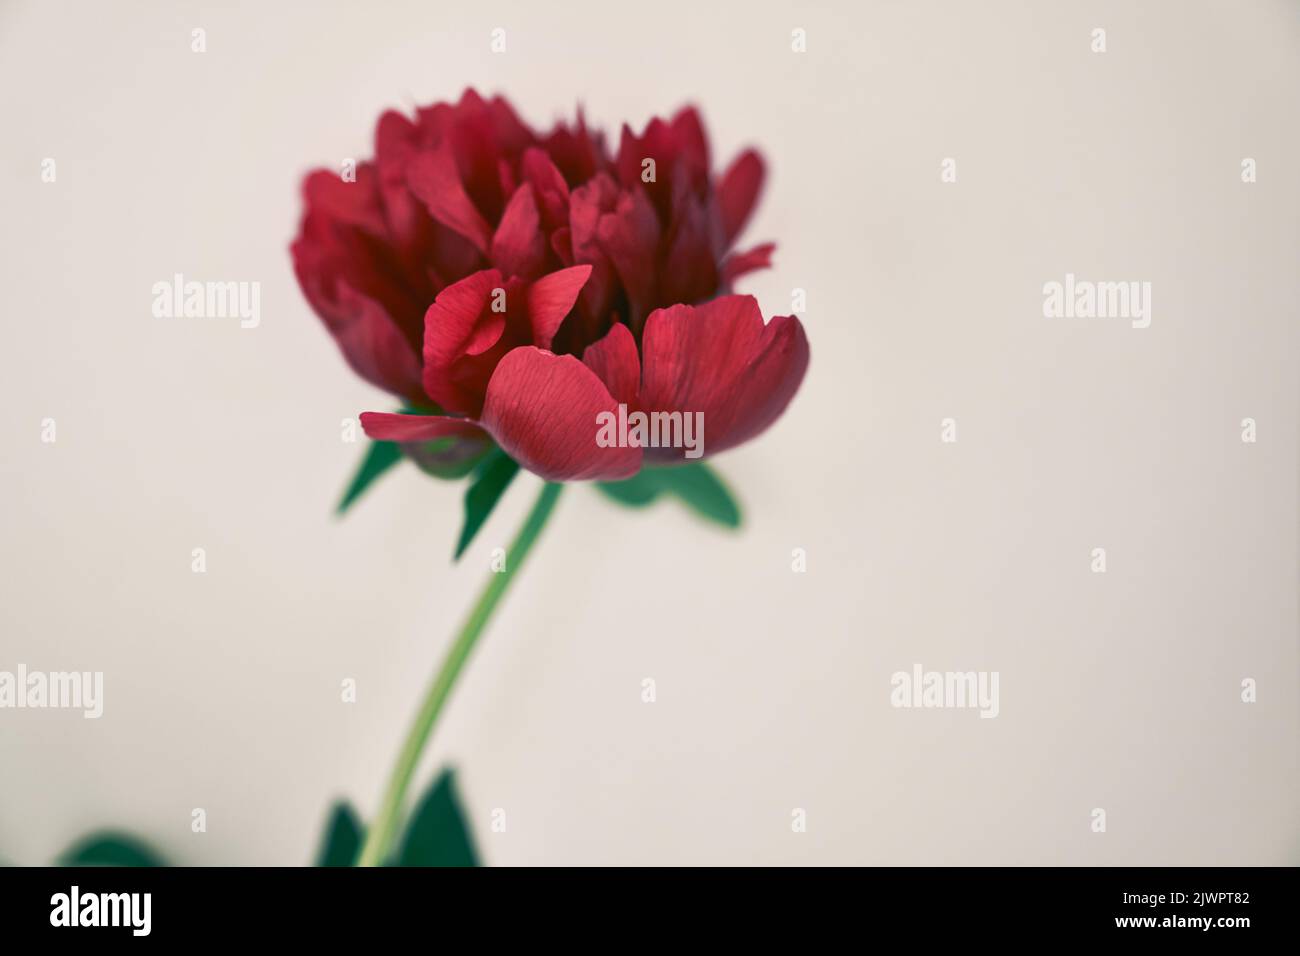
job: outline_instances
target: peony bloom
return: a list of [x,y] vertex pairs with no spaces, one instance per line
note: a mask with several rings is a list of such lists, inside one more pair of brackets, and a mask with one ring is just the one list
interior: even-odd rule
[[615,155],[582,119],[540,134],[526,126],[503,98],[485,100],[468,90],[457,104],[419,109],[414,120],[388,111],[378,121],[374,161],[358,165],[354,182],[324,170],[311,173],[303,184],[306,209],[292,253],[301,288],[357,374],[404,400],[414,414],[365,413],[361,423],[372,438],[409,444],[451,438],[481,446],[490,437],[523,466],[551,480],[629,478],[644,464],[683,460],[682,448],[605,447],[596,440],[600,413],[628,410],[702,415],[704,453],[717,453],[755,436],[780,415],[803,379],[809,349],[799,320],[783,316],[765,324],[754,299],[730,294],[735,278],[770,263],[771,243],[738,252],[731,248],[755,205],[765,171],[757,152],[745,151],[717,178],[712,173],[708,141],[696,111],[687,107],[669,121],[652,120],[639,137],[625,126]]

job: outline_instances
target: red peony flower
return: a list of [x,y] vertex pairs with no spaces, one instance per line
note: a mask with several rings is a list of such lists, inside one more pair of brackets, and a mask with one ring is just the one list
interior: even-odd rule
[[301,288],[358,374],[405,401],[402,414],[367,412],[360,419],[373,442],[339,506],[340,511],[404,454],[441,478],[474,475],[464,497],[465,517],[453,556],[461,557],[522,465],[546,479],[528,516],[452,644],[423,702],[356,861],[362,866],[389,863],[416,761],[465,660],[513,576],[531,551],[566,481],[596,478],[612,500],[635,508],[670,494],[708,520],[734,529],[742,514],[724,485],[708,467],[641,468],[692,461],[733,447],[759,434],[783,412],[801,383],[810,357],[804,330],[793,315],[764,320],[755,298],[731,293],[737,277],[769,264],[771,243],[737,253],[731,249],[756,203],[765,170],[758,154],[748,150],[715,178],[707,138],[696,111],[684,108],[669,121],[652,120],[639,136],[624,126],[615,155],[581,118],[541,134],[522,123],[506,101],[466,92],[458,103],[418,109],[414,119],[389,111],[378,120],[374,161],[359,164],[352,178],[316,170],[304,182],[305,213],[291,253]]
[[704,454],[717,453],[755,436],[779,416],[797,389],[808,364],[808,346],[799,320],[784,316],[765,324],[753,298],[728,294],[736,277],[769,264],[771,243],[742,252],[729,251],[756,203],[763,177],[762,159],[748,150],[715,180],[704,129],[694,109],[683,109],[671,121],[652,120],[639,137],[624,126],[617,154],[610,158],[601,135],[588,130],[582,117],[540,135],[523,124],[506,101],[466,92],[457,104],[418,109],[414,120],[389,111],[377,123],[375,160],[358,165],[354,182],[323,169],[309,174],[304,185],[306,211],[291,253],[302,289],[356,372],[425,415],[364,414],[361,423],[374,439],[412,443],[453,436],[483,441],[488,435],[521,465],[551,480],[629,477],[645,462],[681,461],[684,449],[601,444],[596,438],[601,413],[702,415]]

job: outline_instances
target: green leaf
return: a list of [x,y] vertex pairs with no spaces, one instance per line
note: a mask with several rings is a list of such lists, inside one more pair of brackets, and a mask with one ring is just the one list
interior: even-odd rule
[[465,824],[459,800],[455,792],[452,770],[448,769],[441,773],[419,804],[406,831],[395,865],[406,867],[416,866],[435,867],[473,867],[479,865],[471,837]]
[[385,441],[372,441],[360,466],[337,507],[336,514],[343,514],[368,488],[375,481],[401,460],[402,454],[399,444]]
[[489,441],[447,436],[430,442],[406,445],[405,452],[424,473],[442,480],[457,480],[473,472],[494,447]]
[[154,851],[142,842],[131,836],[116,832],[106,831],[88,836],[79,841],[61,855],[56,864],[63,866],[161,867],[166,865]]
[[335,804],[330,816],[318,856],[316,866],[321,867],[345,867],[354,865],[363,841],[363,831],[358,817],[346,802],[341,801]]
[[678,466],[655,468],[645,468],[633,478],[618,482],[597,482],[597,488],[610,498],[629,507],[644,507],[665,495],[674,496],[699,515],[713,522],[729,528],[739,527],[742,518],[739,506],[729,490],[715,471],[702,462]]
[[660,496],[664,489],[658,480],[651,476],[649,469],[644,469],[631,479],[615,482],[597,482],[597,488],[608,497],[629,507],[642,507],[650,504]]
[[465,496],[464,502],[465,518],[460,537],[455,550],[454,559],[458,560],[477,534],[519,470],[519,465],[499,449],[494,449],[481,463]]

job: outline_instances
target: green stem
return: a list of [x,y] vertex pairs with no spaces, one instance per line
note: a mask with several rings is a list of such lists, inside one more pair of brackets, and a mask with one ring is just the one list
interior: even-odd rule
[[563,485],[548,482],[543,488],[531,511],[508,551],[505,569],[492,575],[453,643],[426,694],[394,767],[378,814],[369,830],[358,861],[358,866],[377,866],[386,862],[399,824],[407,791],[420,757],[442,708],[448,698],[458,676],[486,623],[537,539],[555,504]]

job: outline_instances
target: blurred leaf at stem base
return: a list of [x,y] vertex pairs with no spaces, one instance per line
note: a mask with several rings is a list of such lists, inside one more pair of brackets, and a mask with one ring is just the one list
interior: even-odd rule
[[107,831],[92,834],[79,841],[62,854],[58,860],[59,866],[73,866],[158,867],[166,865],[158,854],[141,841],[131,836],[116,832]]
[[665,495],[674,496],[699,516],[728,528],[738,528],[742,520],[740,508],[734,497],[716,472],[703,462],[670,467],[645,468],[632,478],[617,482],[597,482],[598,489],[611,499],[626,506],[638,508],[647,506]]

